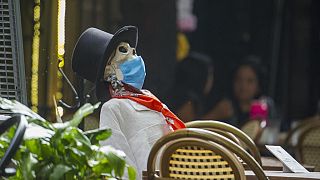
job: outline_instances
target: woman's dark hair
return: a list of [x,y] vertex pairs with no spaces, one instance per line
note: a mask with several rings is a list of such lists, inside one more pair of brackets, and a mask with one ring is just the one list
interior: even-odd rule
[[173,88],[171,89],[170,96],[171,98],[168,100],[168,104],[173,111],[177,110],[181,106],[188,101],[192,101],[194,103],[197,113],[201,112],[203,108],[202,105],[204,97],[204,89],[208,80],[213,74],[213,63],[211,58],[203,54],[195,52],[192,52],[184,59],[176,65],[175,72],[175,79]]
[[192,52],[186,58],[177,64],[175,74],[175,82],[176,86],[182,87],[190,91],[190,90],[198,94],[203,94],[203,88],[204,90],[206,84],[209,77],[213,75],[213,67],[211,58],[205,55],[200,53]]
[[[245,57],[244,57],[240,63],[234,68],[233,73],[232,82],[234,82],[235,78],[236,78],[236,74],[240,67],[247,66],[251,68],[253,70],[257,77],[259,90],[258,94],[256,96],[258,97],[266,93],[265,77],[265,69],[261,64],[261,58],[258,56],[254,55],[250,55]],[[232,85],[233,88],[233,83]]]

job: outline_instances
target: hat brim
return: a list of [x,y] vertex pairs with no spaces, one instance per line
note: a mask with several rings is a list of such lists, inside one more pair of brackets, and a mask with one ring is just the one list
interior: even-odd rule
[[99,68],[99,70],[96,82],[96,95],[99,101],[106,101],[108,98],[108,86],[104,79],[104,74],[105,66],[109,63],[108,60],[112,53],[121,41],[122,42],[128,42],[131,47],[136,48],[138,39],[138,31],[137,27],[133,26],[124,26],[116,32],[108,44],[104,54],[103,59],[101,64],[101,68]]

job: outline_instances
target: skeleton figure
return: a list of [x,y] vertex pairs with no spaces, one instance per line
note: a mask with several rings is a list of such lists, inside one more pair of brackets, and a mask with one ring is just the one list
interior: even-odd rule
[[73,53],[72,68],[77,74],[90,81],[96,84],[96,94],[98,99],[102,101],[106,101],[105,96],[110,93],[111,98],[102,105],[100,115],[100,128],[110,128],[112,131],[112,136],[106,141],[100,143],[103,145],[111,145],[116,148],[122,150],[126,155],[126,161],[137,169],[139,179],[141,179],[141,172],[146,169],[148,155],[152,146],[159,138],[173,130],[185,127],[183,123],[163,104],[153,95],[148,91],[142,88],[146,74],[144,61],[141,56],[138,56],[135,49],[137,42],[137,28],[133,26],[126,26],[118,30],[114,35],[95,28],[90,28],[83,33],[79,39]]
[[104,79],[112,85],[112,88],[118,92],[119,91],[123,88],[123,84],[124,83],[120,82],[124,80],[124,76],[122,72],[119,67],[120,64],[125,62],[127,60],[131,60],[137,57],[136,51],[135,48],[130,47],[129,43],[123,42],[121,42],[117,47],[108,60],[109,63],[106,65],[104,73]]

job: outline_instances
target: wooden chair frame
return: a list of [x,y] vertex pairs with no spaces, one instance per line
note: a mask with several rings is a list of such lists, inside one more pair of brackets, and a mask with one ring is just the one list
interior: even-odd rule
[[161,177],[168,177],[170,176],[169,167],[165,165],[169,164],[170,158],[171,160],[171,155],[178,149],[182,147],[188,146],[192,146],[201,147],[207,150],[210,150],[215,153],[219,155],[226,161],[233,171],[235,179],[237,179],[241,180],[245,179],[244,168],[240,161],[237,159],[235,155],[228,150],[222,146],[216,143],[199,139],[187,138],[183,138],[185,139],[180,139],[176,141],[171,144],[164,150],[161,161],[160,166]]
[[304,148],[311,147],[315,148],[317,146],[305,146],[305,140],[309,134],[310,133],[312,133],[312,131],[319,130],[320,128],[320,123],[315,123],[311,125],[310,125],[301,132],[301,134],[298,139],[297,150],[297,159],[303,163],[307,163],[308,165],[315,165],[316,167],[315,171],[319,171],[319,164],[318,166],[314,164],[309,164],[308,163],[306,160],[304,153]]
[[292,140],[293,140],[294,135],[298,133],[297,137],[298,139],[297,143],[298,143],[299,139],[299,138],[303,132],[304,132],[308,129],[314,126],[320,125],[320,120],[314,119],[310,119],[306,120],[302,120],[302,122],[294,128],[289,131],[287,136],[286,137],[284,141],[284,144],[289,147],[291,146],[294,147],[298,145],[298,144],[293,144]]
[[186,123],[186,127],[191,128],[199,128],[209,130],[215,132],[218,130],[231,133],[242,142],[244,143],[244,145],[248,147],[249,151],[254,158],[259,164],[260,165],[262,165],[260,152],[254,141],[246,134],[242,131],[236,127],[233,126],[226,123],[212,120],[197,120],[199,121],[194,121]]

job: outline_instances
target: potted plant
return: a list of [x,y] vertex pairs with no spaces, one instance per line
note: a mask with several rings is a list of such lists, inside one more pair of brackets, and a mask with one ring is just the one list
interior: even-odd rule
[[[6,99],[0,97],[0,108],[11,111],[13,113],[26,116],[28,123],[22,142],[12,161],[16,168],[16,174],[8,179],[63,179],[121,179],[125,176],[132,180],[136,178],[136,173],[133,167],[129,166],[126,162],[124,153],[109,146],[100,146],[98,141],[107,139],[111,134],[111,129],[100,129],[84,132],[77,127],[83,118],[92,113],[94,109],[98,108],[99,104],[92,105],[88,103],[79,108],[73,116],[71,120],[63,123],[50,123],[19,102]],[[5,151],[8,147],[15,131],[15,127],[13,127],[0,136],[0,156],[3,157]]]

